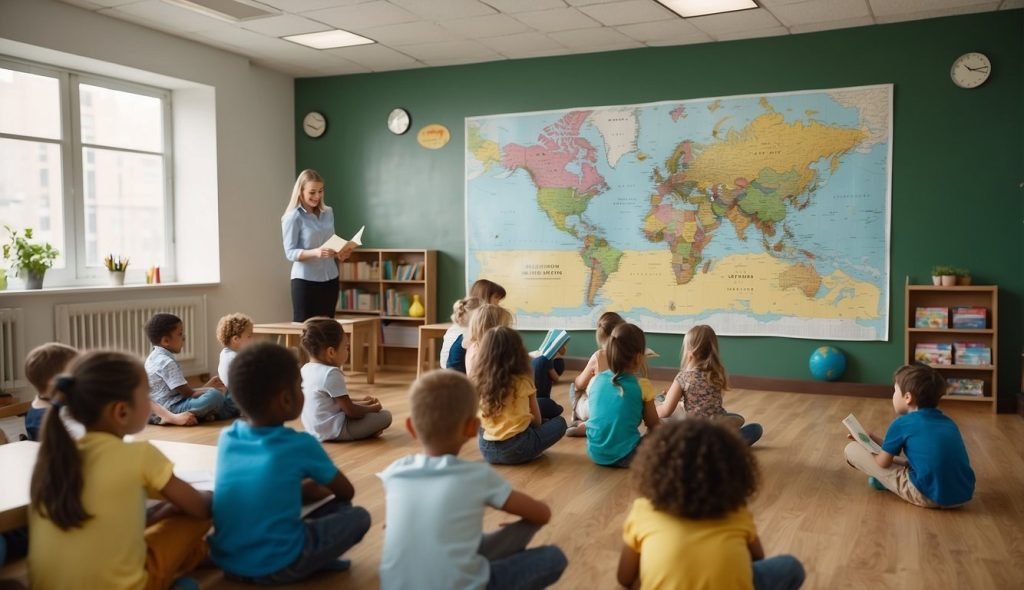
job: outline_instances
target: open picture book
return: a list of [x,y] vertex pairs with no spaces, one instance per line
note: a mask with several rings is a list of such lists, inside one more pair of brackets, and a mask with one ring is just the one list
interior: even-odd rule
[[335,234],[324,243],[320,248],[328,248],[340,253],[351,251],[362,245],[361,239],[365,226],[362,226],[351,239],[346,240]]
[[[212,472],[201,469],[187,469],[176,467],[174,469],[174,474],[180,479],[189,484],[197,490],[204,491],[214,492],[214,476]],[[300,518],[304,518],[318,508],[332,500],[335,496],[331,494],[326,497],[303,505],[300,512]],[[160,500],[150,499],[146,503],[147,509],[155,507],[162,503]]]
[[867,450],[873,454],[877,454],[881,453],[883,449],[872,439],[854,415],[850,413],[842,422],[856,441]]

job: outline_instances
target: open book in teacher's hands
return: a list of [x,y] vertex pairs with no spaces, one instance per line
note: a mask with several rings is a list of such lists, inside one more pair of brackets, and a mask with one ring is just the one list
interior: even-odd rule
[[361,239],[365,226],[362,226],[354,236],[349,241],[342,238],[335,234],[324,243],[320,248],[327,248],[335,251],[339,253],[345,252],[349,252],[362,245]]
[[877,454],[881,453],[883,449],[873,440],[854,415],[850,414],[841,422],[846,426],[854,440],[867,450],[873,454]]

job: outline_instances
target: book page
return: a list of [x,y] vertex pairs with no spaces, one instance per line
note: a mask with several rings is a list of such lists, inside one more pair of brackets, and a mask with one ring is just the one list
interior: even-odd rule
[[351,240],[346,240],[335,234],[324,243],[320,248],[328,248],[340,252],[347,250],[353,250],[357,247],[362,245],[361,239],[365,226],[362,226]]
[[842,422],[847,428],[856,442],[857,442],[867,450],[873,454],[877,454],[881,453],[883,449],[871,438],[853,414],[849,414]]
[[300,512],[300,518],[304,518],[318,508],[335,499],[335,495],[332,494],[322,499],[312,502],[308,504],[304,504]]

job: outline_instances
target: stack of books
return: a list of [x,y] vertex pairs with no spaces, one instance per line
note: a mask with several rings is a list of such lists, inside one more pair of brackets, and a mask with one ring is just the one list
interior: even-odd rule
[[915,348],[914,360],[930,365],[952,365],[952,345],[948,343],[918,343]]
[[955,352],[955,364],[960,365],[991,365],[991,348],[984,343],[978,342],[956,342],[953,344]]
[[959,395],[984,396],[984,381],[980,379],[960,378],[955,378],[951,377],[946,379],[947,385],[947,393]]
[[374,292],[370,292],[356,288],[342,290],[339,295],[339,308],[345,310],[370,311],[378,311],[380,304],[380,297],[378,293]]
[[953,307],[952,312],[952,324],[954,329],[985,329],[987,326],[987,309],[976,307]]
[[412,299],[410,294],[394,289],[387,289],[385,292],[385,316],[409,316],[409,309]]
[[915,328],[926,328],[941,329],[948,328],[948,323],[949,309],[945,307],[919,307],[915,309]]
[[380,280],[379,267],[377,261],[369,262],[356,261],[358,262],[343,262],[341,265],[341,280],[358,281]]

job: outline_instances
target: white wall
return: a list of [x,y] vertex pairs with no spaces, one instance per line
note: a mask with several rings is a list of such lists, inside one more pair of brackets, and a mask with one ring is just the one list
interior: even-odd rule
[[[218,348],[212,330],[219,316],[240,310],[259,322],[290,320],[289,275],[280,240],[280,217],[294,180],[294,117],[293,82],[290,77],[250,64],[246,58],[119,20],[47,0],[0,0],[0,53],[39,61],[49,53],[51,58],[67,60],[76,55],[76,69],[116,76],[123,71],[136,71],[141,82],[146,72],[212,87],[216,108],[216,205],[208,217],[190,222],[189,217],[203,214],[191,209],[176,222],[178,240],[195,240],[200,249],[220,258],[220,282],[218,286],[86,293],[5,293],[0,296],[0,307],[23,307],[27,322],[26,349],[55,338],[53,305],[60,303],[121,300],[200,294],[207,294],[210,333],[187,336],[209,339],[207,367],[215,371]],[[178,95],[183,100],[202,98],[199,90]],[[181,276],[200,280],[209,279],[184,270]],[[188,182],[176,181],[176,190],[189,190]],[[219,233],[209,227],[209,218],[215,219]]]

